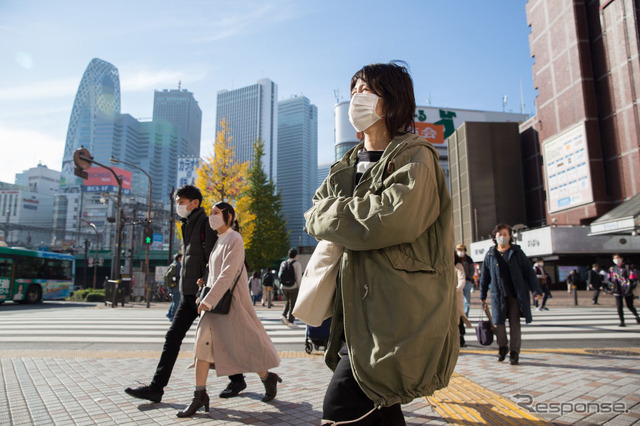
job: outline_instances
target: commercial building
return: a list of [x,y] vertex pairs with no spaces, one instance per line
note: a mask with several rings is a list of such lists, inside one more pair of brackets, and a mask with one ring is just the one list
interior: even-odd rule
[[114,122],[120,111],[120,89],[119,74],[117,68],[111,64],[98,58],[92,59],[84,73],[78,88],[71,113],[66,140],[62,164],[61,186],[70,187],[82,185],[81,179],[74,175],[73,155],[76,149],[83,146],[90,151],[97,161],[108,161],[111,151]]
[[[525,6],[530,29],[530,51],[535,60],[533,67],[534,87],[539,91],[536,100],[536,115],[521,125],[521,148],[524,171],[527,229],[520,230],[517,237],[527,255],[543,257],[549,273],[557,280],[563,280],[566,270],[577,269],[583,277],[590,264],[596,262],[606,267],[611,266],[611,254],[621,252],[629,263],[639,264],[640,196],[640,117],[638,109],[640,85],[640,48],[638,44],[640,26],[637,2],[629,0],[599,0],[581,1],[529,0]],[[481,259],[491,242],[485,240],[472,244],[472,253]]]
[[317,245],[316,240],[304,231],[305,221],[303,214],[312,206],[312,199],[317,187],[317,170],[318,120],[317,107],[310,103],[309,99],[303,96],[296,96],[278,103],[278,178],[277,186],[282,198],[282,213],[286,222],[291,247],[305,247]]
[[168,124],[175,128],[175,133],[183,132],[188,144],[186,152],[181,152],[180,155],[200,156],[201,134],[202,112],[193,94],[185,89],[175,89],[169,90],[154,91],[153,122],[162,125]]
[[252,162],[254,154],[253,145],[259,138],[264,144],[263,168],[268,177],[277,183],[278,139],[278,86],[270,80],[265,78],[252,85],[233,90],[222,90],[217,93],[216,122],[216,132],[221,131],[221,121],[225,119],[232,138],[231,144],[234,148],[236,162]]
[[15,175],[15,184],[19,186],[28,187],[31,192],[41,193],[42,194],[55,195],[60,185],[61,172],[50,169],[45,164],[38,164],[38,165]]
[[0,227],[3,231],[2,238],[9,246],[21,246],[30,247],[48,244],[51,237],[52,215],[54,196],[50,194],[34,192],[24,187],[16,185],[4,184],[0,190]]

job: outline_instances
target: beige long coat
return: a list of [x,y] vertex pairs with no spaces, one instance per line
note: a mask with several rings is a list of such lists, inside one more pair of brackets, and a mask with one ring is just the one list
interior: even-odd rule
[[265,371],[277,367],[281,361],[272,342],[256,314],[249,294],[247,274],[242,265],[245,257],[243,240],[240,234],[230,229],[219,236],[209,261],[209,277],[206,285],[211,288],[204,300],[200,302],[215,307],[224,293],[232,287],[238,274],[241,274],[234,292],[229,314],[225,315],[202,313],[196,332],[195,358],[214,363],[217,376],[225,376],[242,373]]

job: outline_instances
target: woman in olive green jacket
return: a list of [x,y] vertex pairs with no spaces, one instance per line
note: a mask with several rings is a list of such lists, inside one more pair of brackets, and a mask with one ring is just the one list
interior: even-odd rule
[[456,363],[459,350],[453,256],[452,206],[444,175],[438,163],[438,153],[428,142],[412,133],[415,104],[411,79],[405,67],[393,63],[367,65],[352,77],[352,99],[349,112],[351,124],[364,134],[363,141],[332,166],[330,173],[314,196],[314,206],[305,213],[307,232],[320,240],[326,240],[344,246],[330,338],[325,360],[334,373],[324,401],[323,420],[328,423],[362,418],[362,422],[378,420],[384,424],[404,422],[400,405],[421,396],[426,396],[447,385]]

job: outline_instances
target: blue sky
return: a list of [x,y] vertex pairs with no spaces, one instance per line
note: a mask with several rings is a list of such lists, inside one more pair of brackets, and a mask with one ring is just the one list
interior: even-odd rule
[[216,0],[93,1],[1,0],[0,7],[0,141],[4,150],[0,158],[0,181],[13,182],[16,174],[41,162],[53,170],[60,170],[68,122],[76,91],[85,68],[94,56],[112,63],[120,70],[122,111],[138,118],[151,118],[154,90],[177,87],[178,81],[194,95],[203,111],[201,156],[211,153],[215,130],[216,92],[251,85],[261,78],[269,78],[279,85],[279,99],[305,94],[318,108],[319,163],[333,161],[333,108],[336,90],[341,100],[348,100],[350,77],[364,64],[399,59],[407,62],[413,77],[417,104],[444,107],[501,111],[503,96],[507,95],[507,111],[520,112],[522,87],[525,114],[535,114],[533,86],[525,9],[526,0],[396,0],[392,1]]

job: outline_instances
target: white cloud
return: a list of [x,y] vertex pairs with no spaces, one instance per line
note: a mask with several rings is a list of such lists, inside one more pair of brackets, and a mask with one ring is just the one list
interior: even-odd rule
[[154,71],[140,70],[131,72],[124,70],[120,72],[121,83],[120,83],[121,91],[138,91],[156,88],[169,84],[173,87],[180,80],[184,80],[184,73],[180,71],[174,71],[162,70]]
[[15,174],[36,166],[40,162],[44,164],[49,168],[55,170],[60,170],[65,141],[62,139],[53,138],[41,132],[25,129],[21,129],[11,128],[0,122],[0,144],[3,148],[0,158],[0,181],[14,183],[15,179]]
[[80,80],[76,78],[67,78],[65,79],[38,81],[26,85],[9,87],[0,87],[0,101],[18,101],[38,99],[46,99],[59,98],[73,96],[79,87]]

